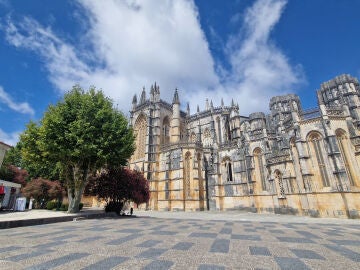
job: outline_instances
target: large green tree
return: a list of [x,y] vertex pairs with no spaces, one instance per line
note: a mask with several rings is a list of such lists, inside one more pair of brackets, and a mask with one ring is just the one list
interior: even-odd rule
[[40,163],[45,162],[51,166],[60,168],[61,175],[68,192],[69,205],[68,212],[78,212],[80,200],[89,178],[98,170],[106,166],[125,165],[135,148],[133,131],[129,127],[126,117],[120,112],[114,108],[111,100],[104,96],[103,92],[97,90],[93,87],[86,92],[79,86],[74,86],[72,90],[63,96],[65,97],[55,105],[50,105],[39,124],[30,123],[25,131],[20,137],[22,157],[25,161]]

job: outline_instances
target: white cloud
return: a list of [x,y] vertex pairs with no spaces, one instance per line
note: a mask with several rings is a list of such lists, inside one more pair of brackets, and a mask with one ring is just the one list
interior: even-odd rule
[[105,93],[113,98],[120,108],[126,111],[130,108],[131,96],[139,94],[143,84],[148,88],[155,81],[159,84],[162,98],[171,101],[175,87],[179,87],[182,104],[189,100],[193,111],[196,106],[195,102],[205,102],[205,98],[213,99],[215,106],[220,104],[221,96],[227,104],[233,99],[240,104],[240,114],[267,110],[270,97],[289,91],[294,92],[292,87],[302,81],[301,74],[297,68],[292,67],[286,57],[271,40],[270,33],[279,20],[286,4],[286,0],[258,0],[246,11],[241,32],[228,38],[225,48],[232,70],[226,69],[214,61],[209,49],[208,44],[199,22],[197,9],[193,1],[187,0],[142,1],[138,0],[116,1],[117,0],[99,1],[78,0],[84,17],[89,19],[85,22],[87,30],[76,45],[59,38],[53,29],[41,25],[33,19],[27,18],[20,22],[14,22],[9,19],[5,29],[8,42],[18,47],[32,50],[42,57],[48,71],[50,80],[60,91],[68,91],[76,82],[85,87],[93,85],[103,89]]
[[197,10],[193,2],[180,0],[170,1],[120,1],[110,0],[105,3],[98,1],[79,1],[86,16],[89,20],[88,31],[85,35],[85,39],[92,51],[80,51],[74,46],[58,38],[52,29],[41,25],[33,19],[26,18],[18,24],[10,20],[6,29],[6,36],[8,41],[15,46],[29,49],[34,51],[41,56],[50,74],[49,78],[57,88],[63,91],[69,90],[74,83],[79,83],[85,87],[92,85],[102,88],[107,95],[111,96],[120,107],[125,110],[129,109],[129,102],[134,93],[139,93],[143,85],[148,87],[156,81],[160,86],[162,98],[170,100],[176,86],[184,92],[196,89],[205,89],[217,83],[217,77],[213,69],[214,64],[206,40],[199,23]]
[[19,131],[8,133],[7,133],[0,128],[0,141],[12,146],[15,146],[19,140],[19,135],[20,137],[21,132]]
[[20,113],[34,115],[34,111],[32,107],[26,102],[19,103],[15,102],[11,96],[0,86],[0,102],[5,104],[10,108],[15,111]]
[[218,101],[216,105],[220,105],[219,101],[222,95],[227,104],[233,99],[240,104],[240,113],[245,114],[257,111],[267,111],[270,97],[296,91],[292,88],[302,83],[303,79],[302,71],[300,66],[292,67],[284,54],[275,46],[270,37],[271,32],[279,20],[287,2],[284,0],[259,0],[246,10],[241,31],[229,38],[226,47],[226,52],[231,65],[231,69],[221,81],[224,82],[220,91],[206,92],[195,93],[192,97],[193,100],[197,100],[203,96],[207,96]]

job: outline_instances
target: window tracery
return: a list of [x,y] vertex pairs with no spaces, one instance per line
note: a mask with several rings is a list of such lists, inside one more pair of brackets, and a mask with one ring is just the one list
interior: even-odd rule
[[184,196],[185,198],[189,198],[191,194],[190,193],[190,180],[191,164],[191,160],[190,162],[191,157],[191,153],[189,152],[187,152],[185,156],[184,171]]
[[136,136],[136,149],[134,154],[134,158],[137,159],[143,158],[145,156],[146,148],[146,141],[147,127],[147,123],[146,119],[144,115],[140,115],[136,121],[135,124],[134,129]]
[[355,185],[353,173],[350,168],[349,163],[349,153],[348,151],[350,150],[348,146],[348,140],[345,131],[338,129],[336,132],[336,136],[339,147],[340,152],[344,163],[346,173],[349,179],[350,183],[351,186]]
[[324,157],[324,146],[322,137],[319,133],[315,132],[312,132],[308,137],[308,142],[310,145],[310,149],[313,154],[314,154],[316,161],[318,170],[320,173],[320,177],[322,181],[323,186],[325,187],[330,186],[330,184],[329,177],[327,173],[326,168]]

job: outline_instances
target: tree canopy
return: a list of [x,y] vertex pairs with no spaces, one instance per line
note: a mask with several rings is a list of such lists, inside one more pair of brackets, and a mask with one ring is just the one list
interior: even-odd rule
[[28,197],[31,197],[35,199],[36,205],[34,205],[38,208],[44,208],[47,202],[52,199],[57,199],[62,197],[64,192],[64,191],[61,185],[58,181],[51,181],[46,179],[40,178],[35,178],[28,182],[27,184],[22,190],[23,194]]
[[150,196],[149,189],[148,181],[146,180],[141,172],[138,172],[125,167],[121,168],[111,168],[104,170],[100,173],[94,177],[93,176],[89,182],[88,189],[89,194],[97,196],[100,199],[107,201],[114,201],[119,202],[132,201],[138,204],[144,203],[148,201]]
[[68,191],[69,205],[68,212],[77,212],[81,197],[86,184],[91,175],[95,175],[96,171],[107,166],[125,165],[135,149],[133,132],[129,127],[126,117],[120,112],[114,108],[111,100],[104,96],[103,92],[92,87],[86,92],[79,86],[74,86],[72,90],[64,95],[64,98],[55,105],[49,106],[39,124],[31,122],[20,138],[22,156],[25,161],[37,165],[44,164],[53,168],[58,167]]
[[123,204],[128,201],[132,201],[138,204],[149,202],[150,194],[148,181],[144,178],[143,174],[125,167],[118,167],[116,168],[109,168],[102,171],[94,177],[91,178],[86,189],[87,194],[97,196],[100,200],[105,200],[107,204],[114,203],[120,207],[120,209],[114,209],[119,212],[121,209]]

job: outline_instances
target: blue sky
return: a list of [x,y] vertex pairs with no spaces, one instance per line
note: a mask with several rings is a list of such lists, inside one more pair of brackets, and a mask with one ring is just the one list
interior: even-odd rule
[[229,105],[232,98],[239,104],[240,114],[245,115],[257,111],[268,111],[269,99],[273,96],[294,92],[300,96],[303,108],[317,107],[315,92],[321,83],[345,72],[360,78],[360,15],[360,0],[239,0],[235,1],[211,0],[166,0],[162,1],[138,0],[77,1],[51,0],[0,0],[0,141],[14,145],[30,120],[39,120],[49,104],[55,104],[76,82],[86,88],[92,85],[102,89],[126,115],[129,111],[132,96],[140,93],[143,86],[148,90],[155,81],[159,84],[162,98],[170,102],[176,86],[179,90],[180,100],[184,108],[188,101],[193,112],[198,104],[203,110],[206,98],[213,100],[214,106],[219,106],[221,98]]

